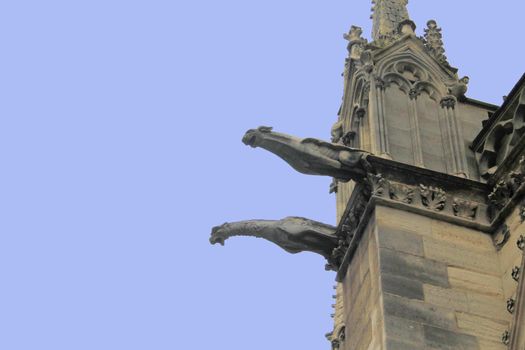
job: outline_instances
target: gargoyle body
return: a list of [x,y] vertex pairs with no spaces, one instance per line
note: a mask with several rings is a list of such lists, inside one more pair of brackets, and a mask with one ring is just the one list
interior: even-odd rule
[[342,145],[311,138],[302,139],[285,134],[273,132],[271,127],[260,127],[257,129],[252,129],[247,131],[242,140],[247,145],[254,147],[261,147],[277,155],[288,163],[296,170],[304,174],[328,176],[333,177],[341,181],[346,182],[350,180],[354,180],[360,183],[366,176],[367,172],[367,167],[366,156],[370,153]]
[[336,227],[307,219],[298,217],[288,217],[281,220],[251,220],[224,224],[213,228],[210,240],[210,244],[219,244],[224,245],[225,240],[234,236],[251,236],[265,239],[274,243],[288,252],[293,254],[305,251],[313,252],[321,255],[328,259],[331,255],[333,250],[337,247],[338,240],[335,234]]

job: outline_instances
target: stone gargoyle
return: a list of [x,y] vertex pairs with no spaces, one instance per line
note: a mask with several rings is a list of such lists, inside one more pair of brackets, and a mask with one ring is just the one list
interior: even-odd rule
[[341,181],[346,182],[352,180],[358,182],[362,182],[370,171],[370,165],[366,159],[369,154],[368,152],[338,144],[327,142],[312,138],[307,138],[303,139],[281,133],[273,132],[271,127],[262,127],[255,129],[248,130],[242,139],[243,143],[252,147],[261,147],[277,155],[291,165],[294,169],[303,174],[329,176]]
[[328,259],[331,257],[333,250],[337,247],[338,239],[336,236],[336,227],[300,217],[288,217],[281,220],[252,220],[228,223],[213,228],[210,240],[210,244],[219,244],[224,245],[225,240],[234,236],[251,236],[265,239],[274,243],[288,252],[293,254],[305,251],[313,252],[321,255]]

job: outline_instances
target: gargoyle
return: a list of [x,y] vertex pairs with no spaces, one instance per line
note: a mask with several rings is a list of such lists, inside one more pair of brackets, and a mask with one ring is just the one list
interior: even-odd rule
[[339,144],[331,143],[312,138],[301,139],[285,134],[273,132],[271,127],[258,127],[260,128],[248,130],[242,139],[243,143],[252,147],[261,147],[277,155],[288,163],[296,170],[304,174],[328,176],[336,178],[338,180],[345,182],[352,180],[357,182],[361,182],[366,178],[366,174],[370,171],[370,166],[366,160],[369,153],[364,151]]
[[449,94],[456,97],[457,99],[461,101],[465,99],[465,95],[468,89],[469,77],[466,76],[462,78],[457,82],[449,87]]
[[337,247],[338,239],[335,234],[336,227],[307,219],[299,217],[288,217],[281,220],[251,220],[224,224],[213,228],[210,240],[210,244],[219,244],[224,245],[225,240],[234,236],[249,236],[263,238],[276,244],[288,252],[293,254],[305,251],[313,252],[321,255],[328,259],[332,256],[332,251]]

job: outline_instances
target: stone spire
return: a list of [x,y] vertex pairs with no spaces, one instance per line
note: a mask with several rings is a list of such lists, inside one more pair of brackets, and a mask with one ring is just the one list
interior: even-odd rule
[[372,8],[373,30],[372,36],[374,41],[379,42],[390,39],[397,34],[399,25],[404,21],[409,20],[409,16],[407,8],[408,0],[372,0],[373,6]]

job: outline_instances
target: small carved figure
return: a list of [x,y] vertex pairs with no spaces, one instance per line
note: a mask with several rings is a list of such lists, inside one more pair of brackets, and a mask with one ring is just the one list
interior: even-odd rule
[[303,174],[329,176],[343,182],[353,180],[357,182],[362,182],[366,177],[367,173],[372,171],[370,164],[366,160],[369,153],[365,151],[312,138],[308,138],[302,139],[285,134],[273,132],[271,127],[258,127],[260,128],[248,130],[242,139],[243,143],[252,147],[261,147],[275,154],[287,162],[296,170]]
[[338,143],[341,139],[343,135],[343,121],[344,120],[340,119],[332,126],[331,131],[331,137],[332,135],[331,141],[334,143]]
[[466,76],[462,78],[456,83],[450,87],[449,88],[449,94],[455,97],[460,101],[465,99],[465,95],[468,89],[469,78],[470,77]]
[[305,251],[313,252],[321,255],[329,259],[333,250],[337,247],[338,239],[335,234],[336,227],[304,218],[298,217],[288,217],[281,220],[251,220],[224,224],[213,228],[210,240],[211,244],[219,244],[224,245],[225,240],[234,236],[251,236],[265,239],[276,244],[288,252],[293,254]]

